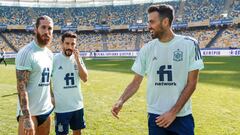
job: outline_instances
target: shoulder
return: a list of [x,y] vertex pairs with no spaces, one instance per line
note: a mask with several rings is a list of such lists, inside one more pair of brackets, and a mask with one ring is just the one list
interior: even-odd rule
[[157,43],[155,42],[159,42],[158,41],[157,37],[156,39],[154,39],[148,42],[146,45],[150,46],[148,47],[155,45]]
[[17,66],[17,68],[19,67],[20,69],[25,66],[28,66],[31,62],[33,59],[34,48],[32,44],[30,43],[28,44],[19,50],[19,51],[16,56],[15,62]]
[[56,53],[58,54],[53,55],[53,60],[55,61],[61,57],[61,53]]
[[51,50],[50,50],[46,47],[45,46],[43,53],[44,51],[44,55],[47,55],[50,60],[53,61],[53,56],[54,56]]
[[46,47],[46,54],[47,52],[49,56],[50,54],[53,58],[53,54],[51,50]]
[[181,36],[181,37],[185,43],[192,45],[198,45],[198,40],[195,39],[195,38],[188,36]]
[[17,57],[27,57],[33,53],[33,45],[30,43],[28,44],[22,48],[21,48],[17,54]]
[[149,51],[152,49],[150,48],[154,48],[153,47],[156,43],[157,41],[158,43],[158,39],[154,39],[150,41],[143,46],[140,50],[140,52],[145,51]]

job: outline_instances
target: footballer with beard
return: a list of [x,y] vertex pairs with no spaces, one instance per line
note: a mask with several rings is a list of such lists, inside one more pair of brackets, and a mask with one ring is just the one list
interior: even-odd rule
[[84,63],[82,59],[79,55],[79,51],[76,47],[77,43],[77,37],[76,33],[71,32],[67,32],[62,35],[61,42],[62,52],[54,56],[53,63],[52,82],[55,107],[54,112],[55,110],[55,131],[57,135],[67,135],[69,132],[69,126],[73,131],[73,135],[81,135],[81,130],[85,128],[84,112],[83,107],[84,109],[83,102],[83,97],[81,89],[81,85],[80,81],[86,82],[88,77],[88,73]]
[[53,59],[53,55],[51,51],[47,47],[51,42],[53,35],[53,21],[50,17],[46,16],[42,16],[37,18],[34,30],[35,36],[34,40],[22,48],[18,53],[15,60],[16,66],[17,89],[18,95],[17,113],[18,127],[18,135],[48,135],[50,131],[50,124],[51,122],[50,115],[53,110],[53,105],[51,101],[50,88],[50,78],[52,69]]
[[196,88],[198,80],[198,73],[204,66],[198,44],[198,41],[190,37],[175,34],[172,29],[172,24],[174,17],[174,10],[172,6],[163,4],[161,5],[153,5],[148,8],[148,27],[152,36],[153,40],[144,45],[141,49],[132,67],[132,69],[135,74],[134,78],[131,83],[127,86],[125,90],[118,100],[113,106],[111,111],[113,115],[118,118],[118,114],[126,101],[136,93],[145,75],[147,76],[147,101],[148,125],[149,135],[194,135],[194,122],[192,114],[191,103],[190,98]]

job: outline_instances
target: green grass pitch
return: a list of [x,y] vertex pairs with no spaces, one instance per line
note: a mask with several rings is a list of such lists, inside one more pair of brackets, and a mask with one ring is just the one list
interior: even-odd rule
[[[146,78],[143,82],[139,90],[124,106],[120,114],[120,119],[118,120],[112,117],[110,112],[111,108],[129,82],[133,79],[133,74],[130,70],[133,60],[85,60],[85,63],[89,71],[89,78],[88,82],[82,85],[85,109],[85,115],[87,127],[83,132],[84,135],[147,135],[147,130],[146,95]],[[198,85],[196,90],[192,97],[193,111],[195,122],[195,127],[196,135],[240,135],[240,57],[204,57],[205,69],[201,71]],[[14,63],[5,67],[3,63],[0,66],[0,135],[17,135],[17,124],[15,116],[16,112],[17,92],[16,88],[15,69]],[[54,135],[54,122],[52,120],[51,135]],[[13,61],[8,61],[9,63],[13,63]]]

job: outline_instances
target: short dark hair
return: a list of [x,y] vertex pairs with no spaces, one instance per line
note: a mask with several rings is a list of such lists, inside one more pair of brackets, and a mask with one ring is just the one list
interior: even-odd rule
[[45,16],[41,16],[37,18],[35,26],[37,27],[35,28],[38,28],[40,24],[40,21],[43,20],[48,20],[48,21],[53,23],[52,17],[51,19],[49,16],[43,15]]
[[175,12],[173,7],[170,5],[164,4],[160,4],[162,5],[153,5],[148,8],[148,12],[149,14],[153,12],[157,12],[159,13],[159,17],[165,19],[163,18],[167,18],[169,19],[169,23],[171,27],[174,16],[174,12]]
[[69,38],[67,37],[73,38],[77,38],[77,34],[73,32],[69,31],[67,32],[65,32],[62,36],[61,41],[64,42],[65,38]]

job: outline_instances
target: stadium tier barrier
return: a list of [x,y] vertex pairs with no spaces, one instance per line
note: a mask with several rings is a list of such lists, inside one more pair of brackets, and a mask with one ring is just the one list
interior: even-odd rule
[[[136,57],[138,53],[138,51],[103,51],[99,52],[80,52],[80,55],[83,57],[87,57],[85,58],[92,57]],[[202,49],[201,52],[202,56],[240,56],[240,49]],[[16,53],[6,53],[5,56],[5,58],[14,58],[16,57]]]
[[[54,28],[54,30],[61,30],[62,32],[69,31],[106,31],[127,29],[133,31],[140,30],[138,31],[147,30],[147,23],[132,23],[134,24],[124,25],[112,25],[102,24],[90,26],[60,26],[56,25]],[[227,19],[213,20],[207,19],[200,21],[184,23],[173,23],[173,26],[171,26],[175,29],[179,29],[192,27],[211,26],[215,26],[232,25],[239,24],[240,22],[240,17],[237,17],[233,19]],[[0,30],[7,30],[5,29],[12,30],[21,30],[32,31],[34,30],[34,26],[24,25],[11,25],[1,24],[0,22]]]

